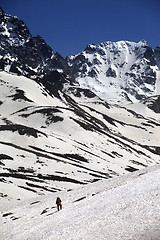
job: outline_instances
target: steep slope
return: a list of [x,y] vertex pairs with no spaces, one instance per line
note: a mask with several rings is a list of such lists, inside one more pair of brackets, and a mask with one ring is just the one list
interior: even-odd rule
[[118,42],[105,42],[97,45],[89,44],[84,51],[76,55],[67,58],[68,63],[72,70],[77,82],[79,83],[82,88],[86,88],[91,90],[101,98],[106,100],[112,104],[114,103],[123,104],[126,102],[134,102],[145,98],[151,96],[160,94],[160,90],[159,86],[160,80],[159,69],[160,63],[159,54],[159,50],[158,46],[154,51],[151,47],[149,47],[146,41],[141,41],[137,43],[126,41],[120,41]]
[[100,181],[96,183],[89,184],[86,186],[80,187],[71,191],[63,191],[58,194],[62,198],[63,209],[59,212],[57,212],[55,202],[57,194],[48,195],[44,197],[39,197],[35,199],[31,199],[23,203],[16,207],[12,206],[8,208],[5,208],[5,203],[2,207],[2,224],[3,228],[1,232],[1,237],[6,240],[14,239],[18,240],[25,239],[35,240],[45,239],[52,240],[73,239],[86,240],[90,239],[95,240],[101,239],[102,240],[110,239],[119,240],[143,240],[152,239],[156,240],[160,239],[159,225],[160,223],[159,189],[160,181],[160,166],[153,167],[142,170],[135,173],[112,179]]
[[[53,85],[35,81],[22,76],[0,72],[1,91],[0,94],[0,149],[1,147],[0,160],[1,167],[0,178],[1,201],[29,198],[37,195],[76,187],[77,185],[84,184],[102,179],[111,177],[134,171],[141,168],[158,163],[160,159],[159,142],[160,123],[156,120],[152,120],[137,114],[133,111],[118,107],[110,106],[93,94],[88,97],[89,93],[75,87],[76,94],[72,94],[73,90],[68,95],[64,92],[56,89],[52,90]],[[13,188],[13,192],[9,191]]]
[[158,121],[160,120],[160,114],[159,116],[160,110],[160,96],[158,95],[156,96],[150,97],[133,104],[129,104],[125,107],[136,112],[137,113],[138,113],[144,116],[145,117],[149,117],[150,119],[154,119]]

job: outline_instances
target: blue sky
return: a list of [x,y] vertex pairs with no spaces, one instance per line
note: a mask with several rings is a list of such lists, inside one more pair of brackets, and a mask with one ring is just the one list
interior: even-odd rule
[[86,45],[91,43],[96,44],[106,41],[114,41],[125,40],[137,42],[143,39],[147,40],[148,44],[152,47],[160,46],[160,0],[44,0],[1,0],[0,5],[6,13],[18,16],[18,18],[24,21],[33,36],[39,35],[43,37],[47,44],[52,48],[54,52],[59,52],[63,57],[76,54],[82,51],[86,46]]

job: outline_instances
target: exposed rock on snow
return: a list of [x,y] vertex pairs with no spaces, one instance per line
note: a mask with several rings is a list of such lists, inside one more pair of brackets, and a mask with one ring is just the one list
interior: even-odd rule
[[[74,188],[79,185],[97,181],[101,179],[106,179],[149,166],[160,162],[159,140],[160,124],[158,119],[159,114],[151,110],[147,102],[141,102],[140,109],[146,112],[146,115],[137,114],[136,105],[128,106],[128,109],[116,106],[112,106],[100,99],[89,91],[73,87],[68,88],[68,95],[66,90],[52,90],[53,85],[49,83],[43,85],[43,81],[35,81],[25,77],[13,75],[4,72],[0,72],[1,87],[0,98],[1,102],[0,109],[0,133],[1,157],[0,161],[1,169],[0,176],[1,202],[17,201],[35,196],[66,189]],[[151,102],[156,104],[157,98],[153,98]],[[13,189],[14,195],[9,189]]]

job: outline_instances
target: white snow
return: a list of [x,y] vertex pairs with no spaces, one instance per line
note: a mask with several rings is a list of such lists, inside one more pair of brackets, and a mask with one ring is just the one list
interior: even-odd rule
[[[0,224],[0,240],[79,240],[97,239],[118,240],[159,240],[160,207],[159,203],[160,177],[160,165],[144,169],[144,166],[154,165],[160,162],[159,155],[143,147],[143,145],[151,147],[159,146],[160,127],[158,123],[159,115],[150,110],[142,103],[122,108],[114,106],[107,107],[96,97],[91,100],[84,95],[78,100],[80,108],[84,110],[85,117],[92,117],[97,119],[97,126],[103,131],[86,131],[72,119],[84,121],[68,104],[61,92],[62,100],[48,94],[42,86],[34,81],[21,76],[0,72],[1,89],[0,96],[1,103],[0,108],[1,112],[0,123],[4,126],[6,120],[13,123],[35,128],[39,130],[38,137],[22,135],[15,131],[1,131],[0,139],[1,153],[12,157],[14,159],[2,159],[0,190],[0,209],[1,213]],[[34,182],[38,174],[65,177],[89,184],[82,186],[78,183],[63,181],[44,181]],[[63,121],[46,123],[47,117],[39,111],[48,109],[59,110],[54,116],[62,117]],[[22,176],[26,174],[21,170],[22,166],[27,172],[27,179],[18,178],[11,175],[2,177],[4,173],[16,172]],[[99,177],[109,174],[115,178],[108,180],[101,180],[95,183],[90,183],[99,172]],[[55,201],[58,194],[63,200],[63,210],[57,213]],[[12,100],[18,90],[23,91],[24,96],[31,100],[31,102],[22,99]],[[65,157],[65,154],[83,156],[87,161],[81,162]],[[128,166],[142,170],[123,176]],[[109,130],[104,131],[98,120],[104,123]],[[48,191],[54,191],[63,190],[48,195]],[[136,116],[139,108],[142,115]],[[134,108],[136,113],[127,110]],[[73,97],[76,101],[79,97]],[[26,118],[21,116],[27,114]],[[32,147],[40,149],[39,151]],[[26,189],[30,186],[30,190]]]
[[[159,229],[160,221],[160,165],[146,168],[137,172],[123,176],[108,180],[99,181],[82,187],[77,188],[71,191],[63,191],[23,202],[18,206],[8,207],[4,205],[0,206],[3,224],[0,239],[5,240],[72,240],[118,240],[160,240],[160,233]],[[63,205],[63,209],[57,213],[55,203],[57,195],[61,197]]]
[[[157,66],[155,67],[149,65],[149,60],[143,56],[145,52],[148,45],[146,41],[139,41],[138,43],[126,41],[108,42],[110,41],[95,45],[88,45],[86,49],[81,53],[74,56],[69,57],[68,60],[70,66],[76,65],[79,70],[76,74],[76,80],[80,85],[83,88],[91,89],[95,94],[106,101],[111,104],[118,104],[123,106],[125,103],[129,103],[129,101],[136,102],[138,98],[137,98],[136,94],[146,97],[152,96],[159,93],[159,71]],[[151,78],[153,78],[154,83],[154,77],[146,73],[147,68],[154,71],[157,75],[155,84],[151,83],[145,84],[143,83],[145,74]],[[110,68],[116,75],[108,74],[107,73]],[[92,76],[92,71],[95,73]],[[128,95],[129,99],[126,96]]]
[[[96,97],[89,99],[85,93],[77,90],[78,86],[70,86],[69,81],[64,86],[59,98],[50,94],[42,84],[22,76],[0,72],[0,146],[1,164],[0,177],[0,240],[149,240],[160,240],[160,234],[159,228],[160,222],[160,165],[154,165],[160,163],[159,151],[160,131],[160,116],[148,108],[147,104],[154,100],[150,100],[146,103],[139,102],[124,107],[114,106],[108,106],[99,98],[106,99],[111,103],[124,103],[130,101],[137,102],[136,93],[145,96],[148,89],[148,97],[160,93],[160,72],[158,67],[150,67],[156,74],[156,84],[145,83],[137,84],[137,79],[143,80],[143,76],[150,61],[145,58],[141,58],[146,49],[147,44],[144,40],[137,43],[125,41],[120,41],[116,43],[106,42],[99,45],[89,45],[87,50],[82,52],[82,56],[86,61],[81,66],[81,60],[77,60],[81,70],[77,75],[77,80],[82,88],[88,88],[97,94],[100,98]],[[10,24],[4,26],[2,35],[6,37],[11,46],[24,45],[24,38],[17,42],[16,34],[12,32],[14,25]],[[61,197],[64,208],[58,213],[55,203],[57,195]],[[9,71],[11,64],[16,59],[8,54],[4,57],[9,62],[4,71]],[[75,108],[67,99],[64,92],[78,103]],[[125,174],[136,169],[142,169],[133,173]],[[79,55],[70,57],[71,61]],[[103,180],[98,180],[113,177],[113,179]],[[39,65],[34,71],[38,73]],[[149,76],[153,82],[155,77]],[[74,89],[78,94],[73,95]],[[56,69],[61,73],[63,69]],[[33,132],[26,132],[30,128]],[[84,126],[91,127],[86,130]]]
[[[11,159],[1,159],[1,173],[9,173],[10,177],[4,175],[4,180],[0,182],[0,192],[6,194],[7,198],[0,198],[2,205],[6,202],[15,202],[37,196],[39,194],[45,194],[56,188],[57,191],[71,188],[75,188],[77,183],[72,183],[72,179],[85,183],[91,182],[96,179],[112,176],[122,175],[127,172],[129,166],[136,169],[140,169],[160,162],[160,156],[153,151],[149,151],[150,148],[154,149],[159,146],[160,136],[159,115],[148,109],[146,104],[134,105],[136,113],[136,108],[141,110],[142,115],[137,117],[135,112],[130,112],[125,108],[113,106],[107,107],[96,97],[90,99],[82,93],[81,97],[75,97],[70,91],[69,96],[79,103],[79,107],[83,112],[88,121],[76,114],[61,92],[61,100],[53,96],[49,95],[43,86],[30,79],[12,74],[0,72],[0,82],[1,86],[0,99],[2,103],[0,106],[0,124],[4,127],[8,121],[14,124],[20,124],[27,127],[39,130],[38,137],[23,135],[16,131],[5,131],[1,130],[0,139],[0,143],[1,149],[0,153],[12,157]],[[30,196],[27,190],[28,184],[32,185],[38,174],[70,178],[70,182],[58,181],[50,181],[38,182],[37,188],[37,181],[32,189],[36,192],[30,191]],[[88,124],[91,118],[94,118],[97,126],[101,131],[87,131],[72,119],[78,120],[84,123]],[[12,99],[19,90],[23,91],[24,96],[33,101],[31,102],[18,98],[16,101]],[[45,110],[53,111],[52,117],[60,117],[63,119],[57,122],[51,121],[45,114]],[[12,176],[12,171],[24,175],[23,168],[27,173],[27,179],[19,178]],[[104,124],[109,130],[103,129]],[[84,157],[84,162],[79,159]],[[4,192],[4,185],[7,186]],[[66,154],[71,157],[66,158]],[[13,192],[9,191],[14,188]]]

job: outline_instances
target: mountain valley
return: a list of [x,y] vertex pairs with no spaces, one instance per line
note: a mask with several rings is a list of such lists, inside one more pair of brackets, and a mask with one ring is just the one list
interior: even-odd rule
[[0,16],[0,90],[0,168],[0,204],[14,202],[63,190],[68,190],[104,179],[115,177],[135,171],[142,168],[160,163],[160,69],[160,46],[153,50],[144,40],[137,43],[125,41],[115,43],[105,42],[98,45],[88,45],[84,51],[77,55],[64,58],[58,53],[54,53],[40,36],[32,37],[26,25],[16,17],[6,14],[1,9]]

